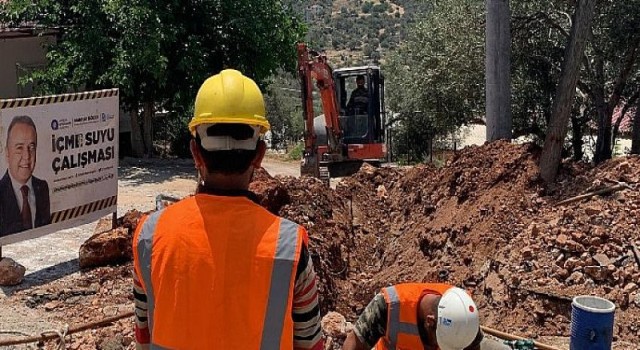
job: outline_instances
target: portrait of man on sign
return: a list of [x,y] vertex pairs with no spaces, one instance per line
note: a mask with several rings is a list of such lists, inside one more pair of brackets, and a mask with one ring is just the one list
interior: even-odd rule
[[12,119],[7,130],[7,137],[5,145],[5,157],[8,169],[0,180],[0,237],[50,224],[50,203],[48,182],[33,176],[36,162],[37,138],[37,133],[35,124],[29,116],[17,116]]

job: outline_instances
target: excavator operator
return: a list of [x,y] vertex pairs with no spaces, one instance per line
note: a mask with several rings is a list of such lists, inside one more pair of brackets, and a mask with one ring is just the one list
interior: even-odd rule
[[347,110],[352,114],[367,114],[368,108],[368,91],[365,85],[365,79],[364,75],[358,75],[356,78],[356,83],[357,87],[352,91],[349,101],[347,105]]

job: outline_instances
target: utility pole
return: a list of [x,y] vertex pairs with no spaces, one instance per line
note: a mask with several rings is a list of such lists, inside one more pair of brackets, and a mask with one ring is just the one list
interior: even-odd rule
[[511,88],[510,70],[511,66],[510,58],[511,44],[510,22],[511,18],[509,0],[486,0],[486,87],[486,141],[492,141],[502,139],[512,140]]

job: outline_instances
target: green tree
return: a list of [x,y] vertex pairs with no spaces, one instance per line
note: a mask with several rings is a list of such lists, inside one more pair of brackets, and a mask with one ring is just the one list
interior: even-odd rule
[[373,7],[373,3],[368,1],[365,1],[362,6],[362,12],[366,14],[370,13]]
[[405,139],[412,155],[418,158],[424,155],[425,148],[430,139],[445,136],[454,132],[461,126],[482,115],[484,106],[484,8],[483,1],[457,1],[438,2],[424,19],[418,22],[412,29],[407,40],[390,59],[390,63],[384,66],[386,76],[388,77],[387,90],[389,109],[398,114],[397,119],[400,126],[395,134],[400,144]]
[[640,0],[628,0],[624,1],[606,0],[597,2],[593,29],[590,43],[583,61],[583,77],[580,81],[579,88],[590,97],[597,114],[598,136],[594,159],[597,164],[612,157],[612,118],[614,110],[626,99],[630,98],[636,91],[629,86],[630,80],[640,78]]
[[[81,0],[72,2],[47,0],[26,1],[14,0],[0,14],[0,20],[16,24],[32,20],[42,26],[62,28],[58,42],[48,49],[49,66],[44,70],[35,72],[29,79],[38,83],[43,93],[59,93],[71,90],[120,87],[123,107],[131,112],[133,146],[135,155],[152,154],[152,117],[156,109],[169,110],[186,125],[197,89],[205,78],[225,68],[235,68],[262,83],[280,68],[294,69],[295,45],[304,35],[304,26],[288,7],[278,0],[265,0],[259,4],[251,0],[163,0],[159,1],[139,0]],[[138,113],[141,109],[143,118],[139,122]]]
[[300,84],[296,77],[289,73],[285,72],[280,72],[270,79],[270,84],[266,91],[265,97],[266,103],[267,115],[271,125],[271,147],[275,149],[285,149],[291,144],[295,143],[301,139],[304,131],[302,108],[302,103],[300,93]]

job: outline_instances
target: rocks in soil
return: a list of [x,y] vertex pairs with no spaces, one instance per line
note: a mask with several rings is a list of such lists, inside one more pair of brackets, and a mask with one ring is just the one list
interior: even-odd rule
[[89,238],[86,242],[81,245],[79,252],[79,263],[81,268],[85,268],[101,266],[125,262],[132,259],[132,231],[124,227],[120,227],[112,230],[96,234]]
[[255,193],[257,196],[261,205],[273,213],[278,213],[281,208],[290,202],[290,200],[288,192],[281,182],[275,179],[265,170],[262,168],[255,171],[253,180],[250,185],[249,190]]
[[[616,323],[627,325],[640,324],[640,270],[629,247],[633,244],[640,246],[637,229],[640,224],[640,191],[624,190],[608,196],[599,196],[562,206],[555,204],[563,200],[610,185],[607,181],[640,182],[640,157],[634,156],[611,160],[595,167],[582,163],[564,162],[556,184],[546,185],[540,180],[538,167],[540,148],[531,144],[518,145],[498,140],[480,147],[470,147],[457,152],[440,168],[424,165],[407,168],[378,168],[363,166],[357,174],[343,179],[333,190],[314,178],[272,177],[261,171],[257,172],[251,187],[269,210],[304,226],[309,234],[309,252],[317,273],[322,315],[335,311],[344,316],[345,320],[334,314],[325,322],[333,348],[339,348],[344,324],[355,320],[370,300],[382,287],[401,282],[442,281],[468,288],[482,313],[483,324],[527,337],[543,334],[568,336],[571,297],[584,294],[602,296],[617,303]],[[131,276],[112,276],[105,272],[97,278],[101,281],[98,293],[120,288],[117,283]],[[620,339],[640,344],[640,334],[628,327],[621,327],[616,335]],[[104,268],[111,273],[118,273],[116,268]]]
[[0,286],[12,286],[20,284],[23,281],[26,270],[26,268],[10,258],[0,258]]
[[349,331],[348,327],[347,322],[344,316],[336,312],[329,312],[321,319],[321,326],[324,334],[331,337],[336,338],[346,338],[348,330]]

